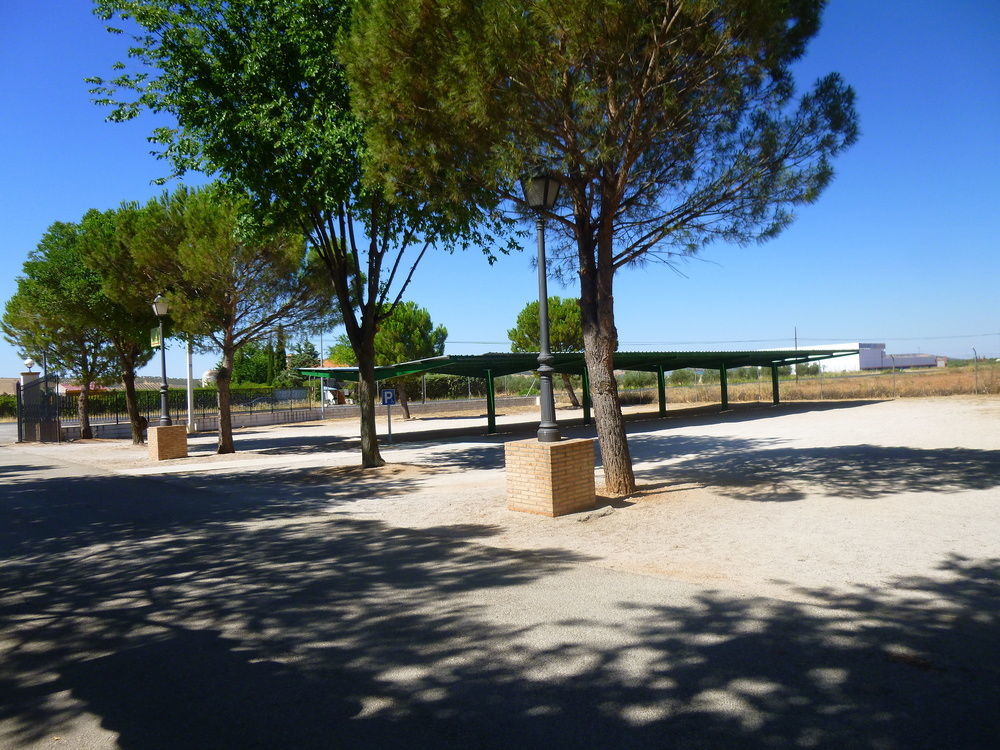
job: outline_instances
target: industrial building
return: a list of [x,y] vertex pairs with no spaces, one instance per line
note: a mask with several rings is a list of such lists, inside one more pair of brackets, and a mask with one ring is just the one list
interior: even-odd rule
[[885,343],[874,343],[856,342],[824,346],[810,346],[815,350],[835,350],[856,349],[857,353],[820,361],[820,368],[826,372],[842,372],[889,369],[901,369],[921,367],[944,367],[947,363],[947,357],[920,353],[898,354],[887,354]]

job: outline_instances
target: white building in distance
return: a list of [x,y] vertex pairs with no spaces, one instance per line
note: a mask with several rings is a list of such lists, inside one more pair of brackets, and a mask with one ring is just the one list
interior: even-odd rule
[[887,354],[884,343],[853,342],[845,344],[810,346],[809,349],[859,349],[858,354],[838,357],[818,362],[823,372],[839,372],[888,369],[894,368],[899,369],[918,367],[944,367],[947,363],[946,357],[929,354]]

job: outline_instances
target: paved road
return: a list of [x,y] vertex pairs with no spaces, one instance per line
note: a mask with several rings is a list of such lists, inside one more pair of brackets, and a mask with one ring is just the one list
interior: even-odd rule
[[15,442],[17,439],[17,422],[0,422],[0,445]]
[[490,546],[495,527],[473,523],[424,529],[399,528],[356,514],[328,512],[323,483],[288,493],[240,495],[215,491],[206,478],[198,491],[173,479],[114,475],[17,448],[0,450],[0,748],[59,747],[84,748],[537,748],[584,747],[784,748],[988,748],[998,735],[995,570],[954,562],[960,585],[916,580],[906,599],[875,591],[849,596],[831,592],[825,608],[741,595],[598,567],[586,555],[556,548],[523,552]]

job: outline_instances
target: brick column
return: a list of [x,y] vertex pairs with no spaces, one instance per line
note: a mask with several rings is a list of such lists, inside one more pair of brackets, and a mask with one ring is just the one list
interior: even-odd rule
[[165,426],[151,426],[147,429],[149,457],[154,460],[163,460],[187,457],[187,429],[185,424]]
[[505,443],[505,453],[508,505],[509,509],[553,517],[591,509],[595,504],[594,457],[594,439],[563,440],[544,444],[533,439]]

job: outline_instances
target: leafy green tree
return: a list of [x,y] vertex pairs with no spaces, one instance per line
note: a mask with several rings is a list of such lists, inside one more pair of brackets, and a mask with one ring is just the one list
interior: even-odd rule
[[301,388],[305,383],[305,378],[298,372],[298,368],[315,367],[321,363],[318,351],[311,341],[304,339],[292,345],[288,358],[288,363],[286,368],[276,376],[274,386],[282,388]]
[[57,222],[51,225],[23,265],[23,275],[17,278],[17,291],[6,303],[0,326],[6,339],[22,353],[41,361],[45,358],[50,369],[77,379],[81,389],[77,404],[82,439],[93,438],[89,417],[88,400],[92,385],[111,382],[117,374],[115,350],[105,327],[106,320],[120,317],[116,306],[104,295],[100,275],[86,265],[79,248],[80,226],[73,223]]
[[[551,352],[578,352],[584,349],[581,317],[578,299],[552,296],[548,300],[550,346]],[[512,352],[536,352],[540,350],[539,325],[539,304],[537,300],[528,303],[518,315],[515,327],[507,332]],[[569,374],[562,373],[562,380],[573,408],[580,407]]]
[[401,299],[421,259],[432,245],[492,247],[488,240],[464,230],[482,218],[477,205],[427,194],[417,198],[401,184],[384,184],[380,170],[366,170],[362,123],[352,113],[346,76],[337,55],[340,39],[348,28],[354,3],[347,0],[194,0],[180,4],[170,0],[96,0],[97,14],[106,20],[128,19],[141,30],[113,79],[91,78],[98,103],[112,106],[110,120],[130,120],[144,110],[171,114],[179,126],[154,130],[152,138],[178,175],[190,169],[219,174],[231,189],[251,196],[254,216],[264,227],[300,226],[323,263],[335,291],[345,330],[360,369],[362,466],[381,466],[374,419],[375,333]]
[[[400,303],[389,317],[383,321],[375,338],[376,366],[389,365],[436,356],[443,354],[448,330],[442,326],[434,326],[428,311],[413,302],[406,301]],[[408,376],[388,380],[398,391],[405,419],[409,419],[409,392],[418,388],[419,378]],[[346,336],[342,335],[330,350],[330,356],[334,361],[355,365],[354,353]]]
[[[234,384],[270,385],[268,377],[272,364],[273,355],[268,351],[268,346],[260,341],[245,344],[236,351],[233,358],[231,381]],[[221,367],[223,363],[219,362],[216,367]]]
[[371,162],[397,184],[467,201],[485,211],[526,207],[515,186],[517,176],[543,168],[559,173],[564,184],[560,202],[547,215],[557,270],[578,275],[586,357],[608,489],[619,495],[634,490],[634,477],[612,368],[618,337],[614,316],[614,277],[618,270],[658,260],[671,265],[714,241],[749,243],[773,238],[793,220],[793,207],[815,201],[832,177],[831,159],[857,139],[853,91],[834,73],[823,78],[796,101],[792,68],[818,30],[823,0],[637,0],[625,3],[602,0],[437,0],[375,0],[359,5],[345,53],[354,104],[364,114]]
[[108,308],[101,326],[114,346],[124,387],[133,443],[141,444],[143,440],[144,421],[140,412],[135,384],[136,371],[149,362],[154,352],[150,344],[150,330],[158,323],[150,305],[157,292],[152,282],[136,269],[132,254],[132,245],[140,209],[136,203],[125,203],[120,208],[102,212],[95,210],[88,211],[80,223],[79,247],[86,264],[100,275],[103,293],[117,304]]
[[217,377],[220,419],[218,453],[234,453],[230,404],[230,390],[236,353],[247,344],[269,339],[278,324],[290,325],[317,317],[329,302],[329,292],[308,271],[306,249],[301,235],[273,232],[262,238],[242,231],[240,221],[247,207],[216,185],[194,190],[183,188],[146,204],[139,219],[133,250],[134,264],[151,280],[170,284],[164,292],[170,306],[170,315],[178,331],[201,338],[222,352]]

